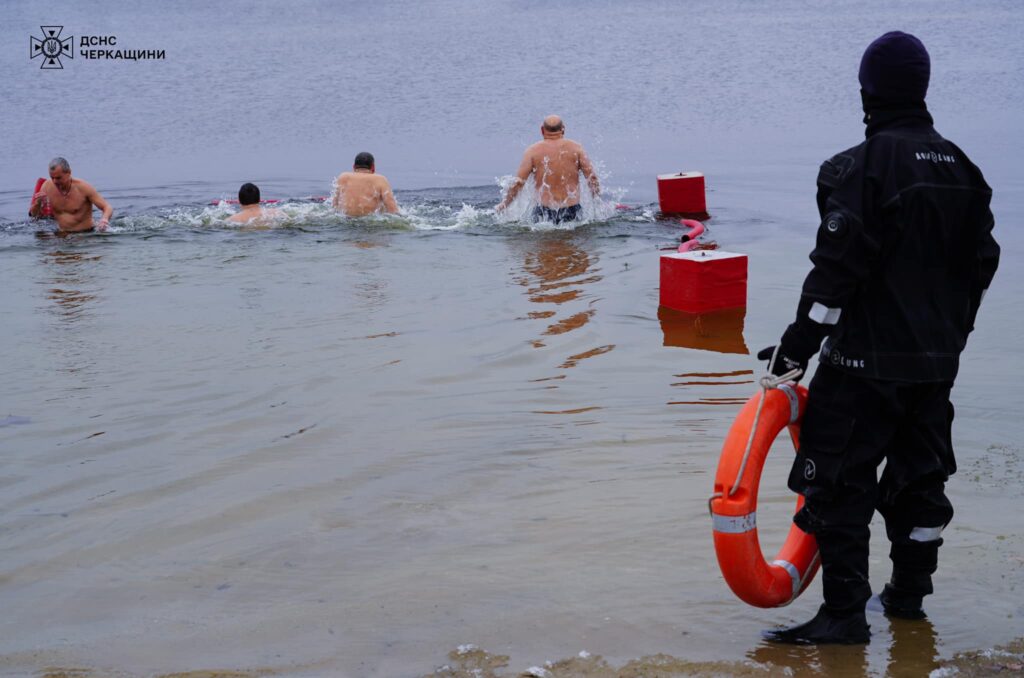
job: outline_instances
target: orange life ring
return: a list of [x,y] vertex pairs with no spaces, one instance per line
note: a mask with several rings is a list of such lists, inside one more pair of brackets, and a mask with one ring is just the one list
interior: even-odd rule
[[[759,483],[764,463],[772,443],[781,431],[788,427],[794,446],[798,446],[800,422],[806,405],[807,388],[785,384],[768,390],[746,464],[743,458],[754,422],[761,394],[754,395],[740,411],[725,440],[715,478],[715,493],[708,502],[712,515],[715,549],[720,568],[727,583],[739,598],[753,606],[767,608],[784,606],[793,601],[811,582],[820,564],[815,538],[793,524],[782,548],[770,563],[765,560],[759,543],[756,524],[756,507]],[[803,504],[803,497],[799,495],[796,506],[798,512]]]

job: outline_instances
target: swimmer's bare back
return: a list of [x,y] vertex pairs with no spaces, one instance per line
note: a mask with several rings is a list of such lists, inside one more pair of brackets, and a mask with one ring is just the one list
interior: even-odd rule
[[358,217],[378,212],[397,213],[398,207],[388,180],[382,175],[364,171],[353,171],[341,174],[336,181],[336,191],[333,205],[335,209],[349,216]]
[[533,174],[539,204],[545,207],[556,208],[571,206],[580,203],[580,172],[589,180],[593,175],[593,168],[582,146],[573,140],[563,139],[545,139],[530,146],[524,155],[523,165],[520,169],[519,176],[523,176],[525,170]]

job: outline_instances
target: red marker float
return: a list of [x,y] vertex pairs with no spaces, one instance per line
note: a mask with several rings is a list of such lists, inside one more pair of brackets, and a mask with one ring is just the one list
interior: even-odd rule
[[703,313],[746,306],[747,278],[747,255],[718,250],[695,250],[696,238],[704,232],[704,224],[690,219],[684,219],[679,223],[691,229],[682,238],[678,251],[662,255],[660,262],[660,306],[688,313]]
[[[39,218],[54,218],[53,210],[48,200],[44,198],[43,205]],[[30,213],[34,205],[35,196],[39,193],[46,181],[46,178],[38,178],[30,201]]]
[[[216,199],[218,200],[213,200],[208,204],[213,205],[217,205],[223,203],[234,205],[240,204],[237,199]],[[302,198],[302,200],[308,200],[314,202],[325,202],[328,198],[325,196],[310,196],[306,198]],[[283,201],[279,199],[269,199],[265,200],[261,200],[259,204],[275,204]]]
[[705,180],[702,172],[681,172],[674,174],[657,175],[657,184],[660,210],[663,214],[690,215],[706,218]]

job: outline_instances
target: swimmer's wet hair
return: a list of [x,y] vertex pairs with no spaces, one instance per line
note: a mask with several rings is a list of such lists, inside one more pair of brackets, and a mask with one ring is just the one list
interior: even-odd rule
[[355,156],[354,165],[355,168],[360,168],[371,169],[374,165],[374,158],[372,154],[368,152],[360,152]]
[[50,162],[48,168],[50,172],[58,168],[65,172],[70,172],[71,168],[68,162],[65,158],[57,156],[53,158]]
[[259,189],[254,183],[245,183],[240,187],[238,194],[239,203],[244,206],[259,203],[261,198]]

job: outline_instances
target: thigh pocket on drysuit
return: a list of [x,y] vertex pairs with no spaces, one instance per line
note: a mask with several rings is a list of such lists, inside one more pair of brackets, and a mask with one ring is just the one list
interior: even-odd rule
[[793,491],[805,494],[808,489],[815,488],[826,491],[834,485],[844,463],[845,455],[854,427],[855,421],[853,417],[816,405],[812,397],[808,402],[801,425],[800,446],[789,477],[788,484]]

